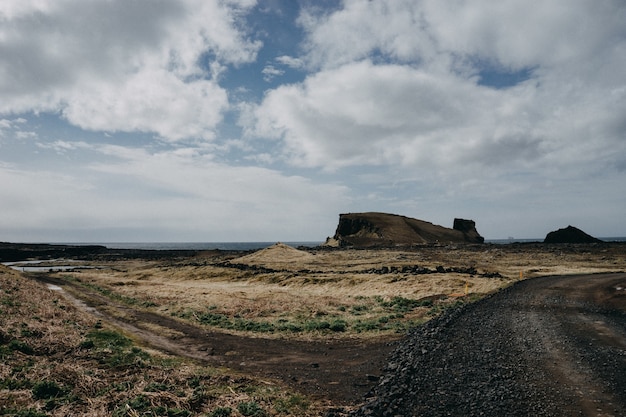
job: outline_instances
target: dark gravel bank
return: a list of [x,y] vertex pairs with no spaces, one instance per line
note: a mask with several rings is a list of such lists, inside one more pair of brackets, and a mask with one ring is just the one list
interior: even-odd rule
[[622,309],[605,309],[606,295],[623,304],[626,298],[616,290],[626,278],[624,274],[578,277],[547,277],[521,282],[475,304],[450,312],[414,330],[392,355],[379,384],[365,405],[350,415],[354,417],[373,416],[626,416],[626,315]]

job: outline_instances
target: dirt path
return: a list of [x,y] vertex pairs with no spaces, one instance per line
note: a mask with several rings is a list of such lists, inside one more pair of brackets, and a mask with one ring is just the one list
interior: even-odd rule
[[168,317],[118,303],[94,291],[77,284],[43,274],[32,273],[28,275],[43,283],[57,286],[74,303],[131,334],[147,346],[183,357],[187,357],[214,366],[222,366],[254,376],[276,380],[297,391],[319,399],[328,400],[335,405],[354,405],[362,402],[364,395],[374,387],[390,353],[395,347],[393,340],[342,340],[332,339],[316,342],[246,337],[211,331]]
[[378,395],[353,416],[384,416],[407,415],[451,416],[505,415],[510,416],[626,416],[626,274],[612,274],[549,277],[527,280],[453,314],[441,317],[416,330],[394,353],[382,382],[375,390]]

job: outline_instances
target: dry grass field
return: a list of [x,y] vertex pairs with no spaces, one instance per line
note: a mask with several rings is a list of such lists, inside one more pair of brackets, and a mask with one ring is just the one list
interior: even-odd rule
[[26,278],[21,274],[0,265],[0,415],[27,417],[60,416],[186,416],[199,415],[212,417],[266,415],[317,416],[327,404],[312,401],[271,382],[221,369],[204,366],[138,346],[131,336],[100,322],[97,318],[75,306],[57,292]]
[[534,276],[618,271],[626,269],[626,256],[622,245],[597,246],[489,245],[429,246],[406,250],[300,250],[280,243],[268,248],[241,256],[224,256],[213,252],[175,261],[143,261],[131,260],[110,264],[108,268],[60,274],[157,312],[233,332],[256,332],[268,337],[312,338],[319,337],[369,337],[403,332],[409,327],[426,320],[446,307],[490,293],[519,279]]
[[[189,257],[154,260],[132,259],[119,260],[95,259],[86,263],[97,268],[46,273],[50,277],[73,283],[66,290],[82,287],[136,310],[145,310],[213,330],[257,337],[305,340],[377,339],[397,339],[410,327],[429,319],[448,307],[473,300],[520,280],[535,276],[620,271],[626,270],[626,245],[489,245],[427,246],[408,249],[358,250],[297,249],[280,244],[252,253],[205,252]],[[126,416],[153,415],[178,416],[319,415],[332,404],[316,399],[307,398],[273,382],[231,371],[204,366],[138,346],[131,336],[115,329],[59,293],[24,277],[21,273],[0,266],[0,415],[31,416],[53,415]],[[174,331],[154,328],[156,332]]]

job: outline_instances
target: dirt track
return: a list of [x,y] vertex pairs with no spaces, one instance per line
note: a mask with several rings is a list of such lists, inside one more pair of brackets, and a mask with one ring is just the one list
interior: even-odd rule
[[97,293],[45,275],[37,275],[38,279],[64,287],[66,292],[83,301],[108,320],[134,334],[145,343],[168,352],[266,378],[276,379],[304,393],[329,400],[337,406],[358,404],[375,385],[391,353],[395,349],[375,395],[355,416],[393,416],[397,415],[462,416],[480,415],[611,416],[626,415],[626,273],[538,278],[521,282],[482,301],[433,321],[417,329],[399,344],[380,341],[334,340],[313,343],[309,342],[244,337],[212,332],[162,316],[115,303]]
[[335,405],[360,404],[364,395],[375,386],[388,357],[396,344],[391,340],[339,340],[333,339],[313,342],[236,336],[221,332],[211,332],[172,318],[123,305],[85,287],[45,274],[29,274],[34,278],[42,282],[62,287],[66,297],[71,298],[74,303],[93,312],[103,319],[124,330],[146,345],[173,354],[193,359],[209,365],[227,367],[243,373],[276,380],[298,391],[319,399],[329,400]]

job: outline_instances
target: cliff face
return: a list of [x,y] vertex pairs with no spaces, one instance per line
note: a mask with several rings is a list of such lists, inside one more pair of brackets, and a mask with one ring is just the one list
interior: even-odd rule
[[333,238],[337,245],[344,246],[364,247],[397,246],[433,243],[438,242],[450,242],[483,243],[484,239],[477,232],[474,221],[462,219],[454,219],[454,227],[451,229],[424,221],[399,215],[369,212],[370,213],[358,213],[340,214],[339,223]]

